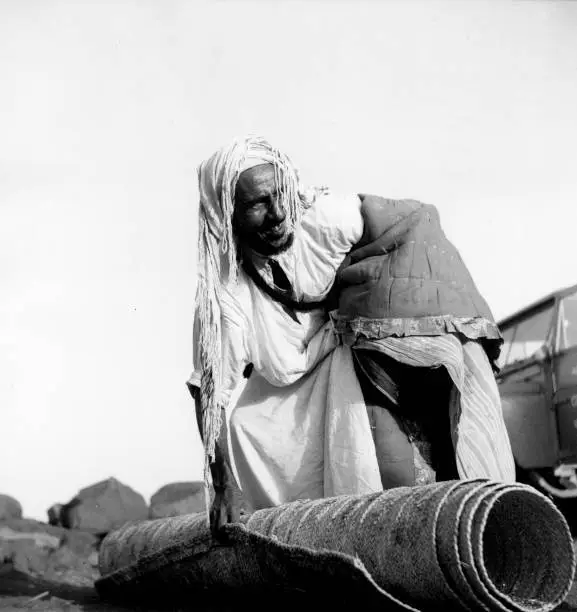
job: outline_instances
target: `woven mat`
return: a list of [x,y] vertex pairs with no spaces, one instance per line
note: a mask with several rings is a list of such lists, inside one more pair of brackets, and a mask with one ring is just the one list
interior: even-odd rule
[[243,524],[227,525],[228,545],[212,543],[204,515],[189,515],[128,525],[106,536],[100,551],[100,570],[103,577],[95,584],[101,596],[108,598],[146,598],[148,594],[170,593],[186,600],[202,589],[238,592],[270,591],[330,594],[337,601],[389,610],[428,610],[432,609],[550,611],[562,602],[570,588],[576,566],[569,529],[562,515],[548,499],[530,487],[480,480],[447,482],[417,487],[394,489],[376,494],[296,502],[255,512]]

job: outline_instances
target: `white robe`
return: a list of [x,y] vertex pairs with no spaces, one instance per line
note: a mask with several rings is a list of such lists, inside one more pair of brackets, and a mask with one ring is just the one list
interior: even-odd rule
[[[361,390],[354,371],[350,348],[340,345],[328,316],[322,309],[297,313],[298,323],[291,318],[280,305],[259,289],[241,269],[236,286],[226,288],[222,296],[222,400],[227,407],[233,468],[247,501],[255,508],[268,507],[303,498],[316,498],[348,493],[364,493],[382,490],[371,430]],[[334,281],[336,270],[364,230],[358,195],[339,197],[325,193],[305,212],[291,248],[276,257],[292,284],[297,299],[318,300],[326,296]],[[254,370],[246,385],[241,374],[248,363],[254,364]],[[190,384],[199,384],[198,369],[190,377]],[[268,268],[261,266],[261,273],[266,277]]]

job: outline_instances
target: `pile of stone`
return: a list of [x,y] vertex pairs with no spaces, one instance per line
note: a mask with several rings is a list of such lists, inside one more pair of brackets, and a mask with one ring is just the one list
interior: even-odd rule
[[158,518],[205,511],[205,489],[203,483],[193,482],[172,483],[161,488],[152,496],[150,506],[139,493],[114,478],[110,478],[80,490],[69,502],[56,504],[48,509],[48,523],[25,518],[20,503],[10,495],[0,494],[0,569],[7,566],[16,571],[55,582],[70,584],[78,586],[91,586],[98,575],[98,548],[103,537],[110,531],[128,522],[152,518]]

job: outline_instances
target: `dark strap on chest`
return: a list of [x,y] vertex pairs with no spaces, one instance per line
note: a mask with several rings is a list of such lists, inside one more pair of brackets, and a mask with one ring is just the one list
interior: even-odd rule
[[268,284],[255,267],[249,255],[242,258],[242,266],[247,274],[261,290],[274,300],[295,311],[309,311],[326,306],[326,300],[312,301],[296,300],[294,297],[294,291],[286,274],[275,260],[269,260],[275,286]]
[[268,260],[268,265],[271,271],[274,285],[278,289],[284,294],[292,298],[295,296],[294,289],[291,283],[283,269],[277,261],[273,259]]

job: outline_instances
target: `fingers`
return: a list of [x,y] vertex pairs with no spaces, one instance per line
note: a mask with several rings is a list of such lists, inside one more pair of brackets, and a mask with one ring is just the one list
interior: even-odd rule
[[222,512],[222,508],[223,502],[221,493],[216,493],[216,494],[210,509],[210,525],[211,533],[213,538],[219,540],[219,532],[222,526],[223,519]]
[[240,521],[240,510],[236,504],[228,504],[226,510],[227,508],[227,521],[230,523],[236,523]]
[[223,527],[230,523],[236,523],[240,521],[240,513],[239,506],[228,496],[219,491],[215,495],[210,512],[210,528],[213,539],[221,543],[227,543],[227,534],[223,531]]
[[226,544],[228,539],[225,532],[222,528],[228,523],[225,519],[225,514],[220,511],[215,512],[211,518],[211,535],[214,540],[222,544]]

